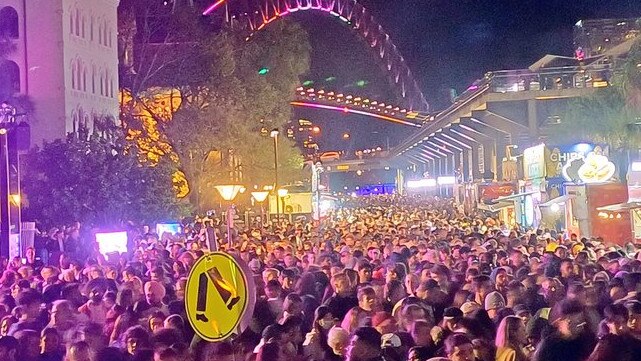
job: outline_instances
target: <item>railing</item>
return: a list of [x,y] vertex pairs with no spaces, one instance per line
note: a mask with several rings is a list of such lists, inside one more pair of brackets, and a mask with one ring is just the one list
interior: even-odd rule
[[490,83],[490,91],[497,93],[502,93],[528,91],[536,91],[591,88],[604,87],[610,85],[612,69],[610,64],[570,67],[544,68],[536,71],[527,70],[513,70],[490,72],[486,77]]

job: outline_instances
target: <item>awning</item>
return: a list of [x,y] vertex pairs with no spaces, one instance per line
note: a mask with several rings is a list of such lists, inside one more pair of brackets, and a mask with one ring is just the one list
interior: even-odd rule
[[523,198],[523,197],[537,193],[538,192],[531,191],[533,192],[528,192],[520,193],[502,197],[495,199],[496,202],[511,201],[512,201],[517,198]]
[[479,203],[477,206],[478,209],[491,212],[497,212],[501,210],[502,209],[510,207],[514,207],[514,203],[512,202],[498,202],[500,203],[490,204]]
[[552,199],[544,203],[539,204],[540,207],[548,207],[553,205],[554,204],[560,204],[564,203],[568,200],[576,198],[576,195],[564,195]]
[[602,211],[616,212],[627,211],[635,209],[640,209],[641,207],[641,201],[631,201],[633,202],[629,202],[616,204],[600,207],[597,208],[597,210]]
[[572,57],[554,55],[550,54],[546,54],[546,55],[530,66],[528,69],[534,72],[543,69],[541,68],[559,67],[563,67],[576,66],[580,63],[576,58]]

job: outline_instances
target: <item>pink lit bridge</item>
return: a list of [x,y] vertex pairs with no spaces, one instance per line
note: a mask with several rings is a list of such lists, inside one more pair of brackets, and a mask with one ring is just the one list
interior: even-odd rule
[[[358,36],[366,42],[382,63],[399,102],[399,106],[389,109],[386,104],[383,110],[380,106],[369,107],[372,104],[358,103],[354,101],[346,102],[347,96],[341,99],[336,95],[322,94],[318,91],[302,95],[307,99],[299,99],[291,105],[353,113],[411,126],[420,126],[421,120],[408,118],[408,115],[429,111],[429,105],[415,80],[404,59],[383,28],[357,0],[245,0],[241,2],[232,0],[217,0],[202,11],[205,16],[221,12],[231,3],[235,6],[242,7],[242,11],[226,18],[231,23],[245,28],[249,31],[248,40],[256,33],[275,21],[297,12],[309,11],[335,18],[344,23]],[[316,95],[313,99],[310,95]]]

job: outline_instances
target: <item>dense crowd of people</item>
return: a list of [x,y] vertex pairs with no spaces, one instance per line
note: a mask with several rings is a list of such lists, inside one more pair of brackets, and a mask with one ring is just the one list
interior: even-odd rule
[[634,245],[622,248],[600,239],[583,239],[551,230],[511,230],[490,217],[466,215],[449,200],[387,196],[363,198],[336,210],[317,227],[301,220],[276,222],[235,230],[233,246],[222,243],[218,246],[246,261],[257,290],[257,299],[249,326],[241,333],[223,342],[208,343],[195,335],[185,315],[184,296],[189,271],[213,239],[225,239],[220,223],[202,219],[184,227],[183,235],[156,235],[147,228],[132,236],[130,253],[102,256],[92,244],[78,238],[79,224],[66,230],[54,230],[35,248],[27,249],[25,261],[19,258],[5,261],[0,287],[0,360],[5,361],[153,361],[245,361],[345,360],[354,361],[448,360],[455,361],[628,361],[641,360],[641,259]]

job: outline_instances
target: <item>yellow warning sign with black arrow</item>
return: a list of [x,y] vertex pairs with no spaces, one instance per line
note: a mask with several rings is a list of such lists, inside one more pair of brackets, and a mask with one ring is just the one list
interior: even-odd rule
[[235,334],[240,334],[246,327],[254,307],[256,297],[253,279],[248,279],[243,262],[229,254],[222,252],[214,252],[203,256],[197,260],[190,272],[185,292],[185,306],[188,319],[196,333],[205,340],[212,342],[225,340]]

